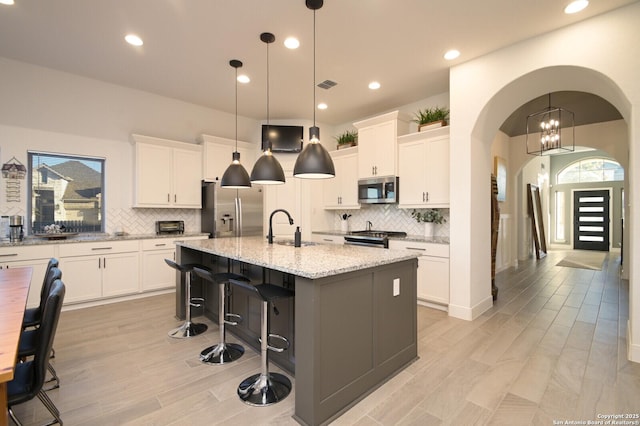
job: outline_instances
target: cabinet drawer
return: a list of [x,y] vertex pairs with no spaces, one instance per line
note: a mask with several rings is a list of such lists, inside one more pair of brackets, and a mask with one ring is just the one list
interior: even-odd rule
[[175,236],[177,237],[165,238],[158,238],[142,240],[142,251],[158,250],[175,249],[176,242],[189,241],[207,239],[207,236],[197,237],[183,237]]
[[339,235],[321,234],[312,234],[312,241],[314,242],[330,244],[344,244],[344,236]]
[[0,262],[20,261],[27,260],[51,258],[55,255],[55,245],[33,245],[31,246],[18,246],[4,247],[0,248]]
[[139,240],[132,240],[130,241],[114,241],[92,242],[72,244],[61,244],[59,248],[59,257],[68,257],[90,255],[100,255],[114,253],[135,252],[139,250]]
[[429,256],[449,258],[449,244],[440,244],[406,241],[401,241],[391,240],[389,243],[389,249],[409,250],[416,251],[425,256]]

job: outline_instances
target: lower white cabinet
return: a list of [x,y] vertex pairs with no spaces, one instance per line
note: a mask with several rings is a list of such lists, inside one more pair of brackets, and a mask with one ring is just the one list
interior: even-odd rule
[[139,271],[139,240],[114,241],[68,244],[60,245],[59,250],[60,267],[63,273],[63,281],[66,287],[65,303],[81,302],[108,297],[118,296],[136,293],[140,291]]
[[35,307],[39,305],[41,289],[49,260],[55,256],[55,248],[51,245],[35,245],[33,246],[14,246],[0,247],[0,269],[8,268],[29,267],[33,268],[30,290],[27,302],[27,307]]
[[417,278],[417,295],[418,301],[426,302],[428,306],[434,307],[446,310],[450,301],[449,292],[450,288],[449,281],[449,245],[419,242],[390,240],[389,245],[390,249],[410,250],[419,252]]
[[191,240],[207,239],[207,235],[198,237],[182,237],[158,238],[142,240],[142,276],[141,280],[142,284],[142,291],[149,291],[170,288],[174,288],[176,283],[176,271],[166,264],[165,259],[175,260],[176,251],[175,246],[176,242]]

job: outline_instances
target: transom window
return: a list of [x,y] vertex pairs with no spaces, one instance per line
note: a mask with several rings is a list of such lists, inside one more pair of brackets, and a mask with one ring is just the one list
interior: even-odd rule
[[557,176],[557,183],[561,184],[615,181],[620,181],[624,180],[624,170],[619,163],[612,160],[601,158],[592,158],[588,159],[583,159],[569,165],[559,172]]
[[59,226],[65,232],[104,232],[104,159],[45,153],[28,152],[29,170],[29,192],[28,215],[30,219],[30,229],[32,234],[45,233],[45,227],[54,224]]

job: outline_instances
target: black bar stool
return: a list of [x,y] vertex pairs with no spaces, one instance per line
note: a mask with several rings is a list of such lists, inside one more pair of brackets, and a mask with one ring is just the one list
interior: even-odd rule
[[[220,336],[218,344],[206,348],[200,354],[200,359],[203,363],[212,364],[222,364],[229,363],[240,358],[244,353],[244,347],[238,344],[232,343],[227,343],[225,337],[225,325],[237,325],[242,319],[241,315],[230,313],[226,313],[226,306],[225,299],[227,291],[225,291],[230,280],[241,281],[247,283],[251,280],[242,275],[229,272],[223,273],[213,273],[209,270],[205,270],[195,266],[192,271],[202,278],[210,282],[217,284],[219,289],[218,318]],[[233,320],[226,319],[233,318]]]
[[204,270],[210,270],[206,266],[198,264],[187,264],[181,265],[169,259],[165,259],[165,262],[171,267],[185,275],[185,322],[179,327],[170,331],[167,336],[174,338],[187,338],[199,335],[206,331],[208,327],[206,324],[194,323],[191,320],[191,307],[201,307],[202,298],[191,299],[191,276],[194,266]]
[[[268,369],[268,350],[282,352],[288,348],[290,344],[286,337],[269,333],[269,306],[275,299],[294,297],[295,293],[291,290],[268,283],[264,283],[253,286],[244,282],[231,279],[230,283],[250,291],[262,300],[261,313],[261,372],[253,375],[243,380],[238,387],[237,392],[241,400],[250,405],[257,406],[267,406],[279,402],[288,396],[292,388],[291,381],[281,373],[270,373]],[[283,347],[277,347],[269,344],[269,339],[276,339],[281,341],[286,345]],[[277,315],[277,310],[273,308]]]

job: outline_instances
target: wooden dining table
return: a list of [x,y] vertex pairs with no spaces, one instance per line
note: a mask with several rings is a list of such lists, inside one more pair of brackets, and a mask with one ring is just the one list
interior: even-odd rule
[[0,426],[8,426],[7,383],[13,379],[19,340],[33,271],[31,267],[13,268],[0,269],[0,406],[4,412],[0,416]]

